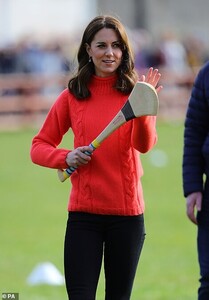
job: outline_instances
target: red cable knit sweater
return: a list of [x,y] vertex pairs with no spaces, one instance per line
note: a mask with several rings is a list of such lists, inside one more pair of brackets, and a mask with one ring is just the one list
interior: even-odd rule
[[[150,150],[156,142],[157,136],[155,127],[156,121],[156,117],[148,116],[135,119],[128,122],[111,134],[92,155],[92,160],[86,165],[78,168],[71,176],[72,187],[68,207],[68,211],[76,211],[100,214],[123,215],[136,215],[144,212],[144,201],[140,178],[143,174],[143,170],[140,162],[139,152],[144,153]],[[42,166],[53,168],[66,168],[68,167],[65,161],[67,153],[71,150],[57,148],[61,141],[64,134],[71,128],[74,134],[74,147],[89,145],[92,140],[98,135],[121,108],[127,99],[127,96],[122,94],[114,89],[112,87],[116,79],[115,77],[102,78],[94,76],[90,85],[91,97],[86,100],[78,101],[67,89],[62,92],[52,107],[40,131],[34,138],[32,142],[31,153],[31,158],[33,162]]]

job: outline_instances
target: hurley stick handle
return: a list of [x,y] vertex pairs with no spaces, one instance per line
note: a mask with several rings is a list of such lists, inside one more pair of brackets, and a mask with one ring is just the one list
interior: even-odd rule
[[[57,171],[58,177],[61,182],[63,182],[70,177],[77,168],[78,167],[72,167],[72,166],[64,170],[62,169],[58,169]],[[89,146],[91,147],[93,151],[101,145],[97,142],[96,138]],[[90,156],[91,154],[90,152],[86,151],[84,152],[85,154]]]

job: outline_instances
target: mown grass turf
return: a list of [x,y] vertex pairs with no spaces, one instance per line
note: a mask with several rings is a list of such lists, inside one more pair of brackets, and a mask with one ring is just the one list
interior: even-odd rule
[[[62,184],[58,181],[56,171],[37,166],[31,163],[29,155],[31,140],[35,133],[34,129],[12,132],[0,132],[1,145],[0,152],[1,161],[0,184],[1,205],[0,212],[0,293],[5,292],[19,292],[21,300],[62,300],[67,299],[64,286],[38,286],[32,287],[27,284],[26,280],[34,267],[40,262],[51,261],[63,274],[63,246],[65,227],[67,215],[67,205],[69,189],[69,184],[66,182]],[[195,300],[199,274],[197,262],[196,247],[196,227],[187,220],[185,213],[185,201],[182,195],[181,168],[183,133],[183,124],[168,123],[158,122],[159,141],[154,150],[147,154],[142,156],[144,171],[143,182],[146,205],[145,219],[146,225],[146,239],[139,264],[133,289],[132,300]],[[104,281],[102,272],[97,295],[97,300],[104,300]],[[63,142],[64,147],[72,147],[72,137],[68,133]]]

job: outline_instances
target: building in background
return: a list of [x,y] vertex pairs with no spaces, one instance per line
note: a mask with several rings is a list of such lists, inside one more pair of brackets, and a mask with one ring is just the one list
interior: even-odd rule
[[124,23],[131,28],[143,28],[149,31],[153,36],[157,38],[166,31],[171,30],[180,36],[185,35],[195,35],[203,39],[209,44],[208,30],[209,24],[208,12],[209,10],[209,0],[199,0],[198,2],[195,0],[175,0],[177,1],[169,0],[131,0],[127,1],[119,0],[97,0],[97,13],[112,13],[119,16]]
[[85,25],[96,13],[96,0],[35,0],[31,1],[25,0],[0,0],[0,46],[12,42],[25,36],[30,36],[41,39],[41,37],[45,38],[50,36],[52,37],[59,35],[71,34]]
[[209,4],[208,0],[175,0],[131,0],[127,1],[121,0],[38,0],[31,1],[25,0],[0,0],[0,44],[10,41],[19,37],[24,34],[54,34],[66,32],[70,33],[75,30],[85,27],[88,21],[97,14],[109,13],[119,17],[124,24],[130,28],[144,28],[157,38],[168,29],[172,29],[177,35],[193,34],[197,35],[208,42],[208,30],[209,22],[208,18]]

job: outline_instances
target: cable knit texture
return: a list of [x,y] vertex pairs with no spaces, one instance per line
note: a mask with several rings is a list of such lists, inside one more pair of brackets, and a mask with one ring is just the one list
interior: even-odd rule
[[[135,119],[128,122],[111,134],[92,155],[92,159],[88,165],[80,167],[72,174],[70,178],[72,185],[69,199],[68,210],[93,213],[98,214],[123,215],[137,215],[144,212],[144,202],[142,188],[140,179],[143,174],[143,171],[140,160],[139,152],[145,153],[153,147],[156,142],[157,138],[155,127],[156,117],[150,116]],[[79,102],[67,89],[62,92],[52,107],[40,131],[34,138],[32,142],[31,153],[31,158],[34,163],[47,167],[54,168],[66,168],[67,166],[65,161],[67,153],[72,150],[58,148],[64,134],[71,128],[74,134],[74,147],[89,145],[106,126],[121,108],[127,99],[127,96],[120,93],[113,88],[116,79],[115,77],[101,78],[94,76],[90,84],[91,98]]]

